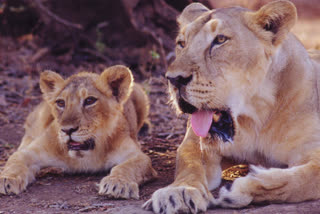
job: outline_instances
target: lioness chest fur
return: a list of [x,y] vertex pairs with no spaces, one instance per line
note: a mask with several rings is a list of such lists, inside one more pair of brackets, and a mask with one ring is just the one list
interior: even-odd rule
[[139,85],[133,83],[133,78],[130,70],[123,66],[114,66],[105,70],[101,75],[84,72],[74,75],[65,80],[57,73],[50,71],[42,72],[40,79],[40,86],[44,99],[27,118],[25,125],[26,132],[18,149],[9,159],[0,175],[0,193],[5,194],[13,193],[18,194],[26,189],[27,185],[35,179],[35,173],[44,167],[59,167],[69,172],[94,172],[112,169],[109,175],[103,178],[99,185],[99,194],[117,198],[139,198],[139,192],[138,185],[154,177],[156,173],[152,167],[150,158],[141,151],[137,138],[137,133],[144,123],[148,121],[149,103],[145,93]]
[[[319,91],[320,53],[315,51],[310,55],[294,35],[289,32],[297,19],[296,7],[290,1],[274,1],[255,12],[238,7],[210,10],[201,4],[195,3],[186,7],[178,19],[180,29],[176,42],[176,60],[169,66],[166,76],[169,81],[169,89],[173,104],[179,112],[190,113],[186,136],[178,149],[175,181],[170,185],[155,192],[150,200],[145,203],[144,207],[158,213],[174,213],[181,211],[194,213],[206,210],[209,206],[242,207],[254,202],[268,201],[275,202],[297,202],[320,198],[320,146]],[[218,187],[221,179],[221,168],[220,163],[223,156],[261,166],[251,166],[251,172],[245,177],[236,179],[232,186],[222,187],[218,198],[213,198],[210,191]]]

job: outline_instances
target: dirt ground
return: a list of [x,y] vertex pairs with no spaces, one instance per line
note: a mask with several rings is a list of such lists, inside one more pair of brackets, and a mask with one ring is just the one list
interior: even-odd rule
[[[184,135],[187,116],[183,115],[178,117],[173,109],[167,104],[168,100],[166,89],[166,81],[163,75],[164,70],[159,74],[142,79],[137,77],[142,83],[150,98],[151,108],[150,117],[153,127],[151,135],[139,137],[143,150],[151,157],[153,166],[159,172],[159,178],[142,186],[140,190],[140,200],[111,200],[98,195],[96,185],[108,172],[104,172],[97,174],[81,174],[71,175],[62,173],[59,169],[50,168],[41,170],[35,182],[30,185],[26,191],[17,196],[0,196],[0,214],[13,213],[135,213],[152,213],[140,209],[141,205],[149,198],[154,191],[171,183],[174,176],[176,150]],[[68,63],[62,58],[56,58],[49,54],[42,54],[45,50],[38,47],[36,38],[26,37],[11,38],[1,36],[0,41],[0,171],[9,156],[16,150],[24,133],[23,124],[27,114],[42,100],[38,83],[40,71],[46,68],[59,69],[60,73],[66,76],[82,70],[87,70],[100,73],[106,66],[102,63]],[[220,209],[210,210],[206,213],[320,213],[320,200],[294,204],[273,204],[251,205],[243,209],[234,210],[228,209]],[[303,42],[307,48],[320,48],[320,19],[301,19],[293,31]]]

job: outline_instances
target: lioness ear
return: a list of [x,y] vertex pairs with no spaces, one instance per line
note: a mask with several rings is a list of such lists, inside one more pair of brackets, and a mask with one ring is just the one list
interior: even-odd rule
[[182,12],[180,16],[178,17],[177,21],[181,27],[193,21],[201,15],[209,10],[207,7],[200,3],[193,3],[189,5],[188,5]]
[[281,43],[294,25],[297,19],[297,13],[296,8],[292,2],[284,0],[277,1],[271,2],[265,5],[256,12],[249,12],[246,14],[249,22],[248,27],[257,32],[266,40],[270,40],[275,46]]
[[118,102],[122,103],[125,102],[130,95],[132,89],[133,81],[133,77],[131,71],[126,67],[121,65],[117,65],[108,68],[105,70],[103,72],[100,76],[100,79],[104,85],[106,85],[111,89],[112,93],[112,95],[116,98]]
[[43,94],[48,94],[52,93],[62,86],[64,82],[64,80],[60,75],[55,72],[47,70],[43,72],[42,72],[40,76],[40,88]]

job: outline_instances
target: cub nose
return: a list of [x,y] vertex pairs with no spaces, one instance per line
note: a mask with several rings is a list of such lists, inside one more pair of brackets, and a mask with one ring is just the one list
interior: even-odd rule
[[71,135],[72,133],[77,131],[79,128],[80,127],[74,127],[76,128],[62,129],[60,130],[68,135]]
[[179,89],[180,88],[182,87],[180,86],[185,86],[191,81],[193,76],[191,75],[187,77],[184,77],[180,75],[176,77],[168,77],[167,75],[167,79],[171,82],[170,83]]

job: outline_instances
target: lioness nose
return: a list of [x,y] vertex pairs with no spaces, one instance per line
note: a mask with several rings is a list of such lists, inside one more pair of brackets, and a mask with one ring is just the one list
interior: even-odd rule
[[75,132],[80,128],[78,127],[74,128],[66,129],[61,129],[61,131],[62,131],[68,135],[70,135],[74,132]]
[[193,76],[191,75],[187,77],[185,77],[178,75],[180,76],[174,77],[168,77],[167,75],[167,79],[171,82],[170,83],[173,85],[178,88],[182,87],[180,86],[184,86],[186,85],[191,81]]

